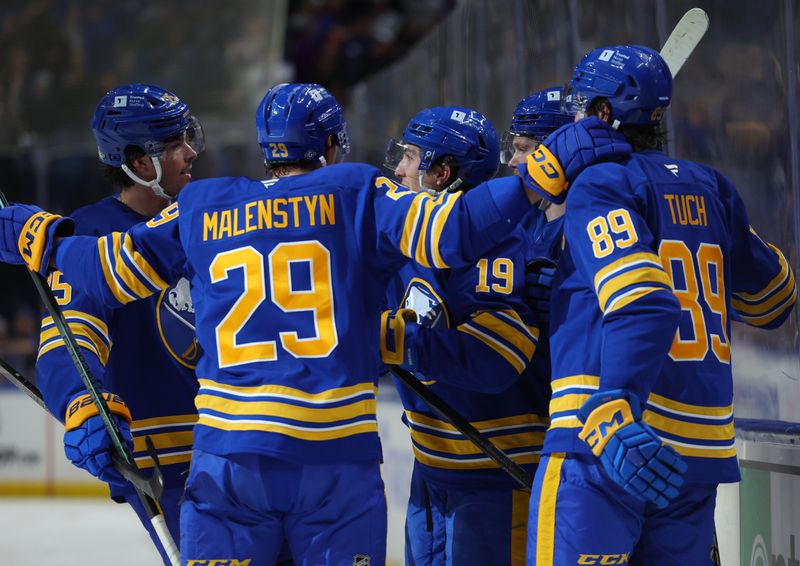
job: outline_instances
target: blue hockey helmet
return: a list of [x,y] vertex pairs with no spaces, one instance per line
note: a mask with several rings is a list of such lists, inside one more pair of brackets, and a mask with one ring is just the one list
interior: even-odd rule
[[575,67],[570,85],[564,97],[566,110],[573,114],[584,113],[593,100],[599,97],[606,97],[612,105],[612,118],[616,127],[622,124],[655,125],[659,123],[670,102],[672,90],[672,76],[666,63],[658,52],[650,48],[637,45],[619,45],[591,50]]
[[563,125],[572,121],[572,116],[562,109],[562,87],[551,87],[533,93],[520,101],[514,111],[509,130],[504,133],[501,142],[500,158],[502,163],[507,164],[513,156],[514,150],[513,141],[515,137],[524,136],[532,139],[540,143],[551,133]]
[[495,129],[488,119],[478,112],[461,106],[444,106],[424,109],[411,119],[403,134],[402,140],[393,139],[389,143],[385,165],[391,168],[394,154],[393,147],[404,147],[406,143],[418,146],[421,150],[420,172],[426,171],[442,157],[451,156],[455,159],[457,166],[457,178],[447,189],[453,191],[463,184],[470,188],[493,177],[499,166],[499,145]]
[[267,162],[294,162],[313,161],[323,157],[326,141],[329,135],[333,135],[343,154],[349,153],[350,145],[343,110],[334,97],[323,87],[317,84],[283,83],[269,89],[259,105],[256,114],[256,124],[258,140]]
[[157,157],[163,153],[165,141],[185,134],[187,143],[199,154],[204,148],[204,135],[198,120],[191,114],[186,103],[172,93],[158,86],[147,84],[131,84],[118,87],[105,94],[98,104],[93,115],[91,126],[96,140],[100,160],[104,163],[118,168],[125,164],[125,148],[129,146],[140,147],[149,157]]

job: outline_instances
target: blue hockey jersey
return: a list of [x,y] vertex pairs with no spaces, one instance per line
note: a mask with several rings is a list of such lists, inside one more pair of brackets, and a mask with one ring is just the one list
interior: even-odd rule
[[410,258],[427,267],[445,268],[467,265],[502,239],[530,207],[518,179],[497,179],[466,194],[417,195],[381,176],[377,169],[359,164],[339,164],[306,174],[265,182],[244,178],[209,179],[190,183],[179,195],[178,202],[145,224],[99,239],[78,237],[61,240],[53,259],[70,282],[115,307],[158,292],[179,276],[188,260],[199,342],[204,352],[197,366],[200,388],[196,401],[200,417],[195,432],[195,447],[214,454],[253,452],[300,462],[316,463],[376,459],[380,457],[375,410],[376,379],[379,372],[379,314],[388,280]]
[[[388,304],[414,309],[422,327],[415,335],[414,350],[417,354],[419,370],[417,376],[451,407],[516,462],[533,474],[547,426],[547,383],[528,382],[535,377],[526,370],[538,342],[539,331],[531,323],[528,308],[522,299],[528,238],[520,225],[510,237],[468,267],[436,271],[408,263],[399,274],[400,284],[390,288]],[[405,410],[403,419],[410,431],[413,449],[421,473],[430,481],[465,487],[476,487],[491,484],[515,487],[516,483],[490,459],[399,381],[395,379]]]
[[646,408],[644,418],[664,441],[680,452],[690,466],[685,479],[691,482],[729,482],[739,480],[734,438],[730,334],[730,319],[734,315],[749,324],[770,329],[784,322],[796,300],[796,287],[791,268],[780,251],[761,240],[749,226],[745,207],[731,183],[711,167],[670,158],[659,151],[636,152],[627,162],[599,164],[588,168],[575,179],[567,195],[566,246],[560,262],[552,300],[551,335],[553,374],[550,410],[551,426],[546,436],[545,452],[590,452],[587,446],[576,437],[581,426],[575,413],[593,392],[621,388],[636,393]]
[[[50,285],[87,362],[103,388],[117,394],[127,402],[133,418],[131,429],[134,439],[134,457],[139,468],[152,468],[153,461],[146,453],[144,437],[149,436],[153,440],[162,468],[166,487],[181,487],[185,481],[190,459],[194,424],[197,419],[194,398],[198,388],[194,371],[200,353],[194,334],[194,312],[188,290],[188,280],[181,279],[158,294],[144,301],[113,310],[67,283],[59,271],[50,275]],[[48,407],[63,423],[68,399],[85,389],[51,317],[46,315],[42,323],[36,379]],[[148,219],[129,208],[113,195],[98,202],[77,210],[72,214],[78,234],[100,236],[127,229]],[[129,488],[112,487],[112,495],[116,496]]]

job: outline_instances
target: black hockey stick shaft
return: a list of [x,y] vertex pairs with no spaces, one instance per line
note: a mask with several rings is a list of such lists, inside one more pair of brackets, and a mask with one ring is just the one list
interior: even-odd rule
[[[64,317],[44,277],[38,273],[28,270],[38,294],[54,323],[91,398],[95,405],[113,444],[114,450],[112,457],[116,468],[125,477],[142,478],[131,482],[153,526],[156,533],[171,561],[176,565],[180,563],[178,548],[166,527],[166,523],[157,502],[158,497],[163,493],[163,478],[158,467],[154,466],[154,475],[150,478],[146,478],[141,474],[136,465],[131,450],[124,441],[121,433],[102,394],[100,386],[83,357],[77,342]],[[8,200],[0,190],[0,208],[8,207]]]
[[460,415],[442,399],[428,387],[422,383],[410,372],[398,366],[393,366],[391,372],[428,405],[443,419],[451,424],[487,456],[497,464],[526,490],[530,490],[533,482],[532,476],[523,468],[496,446],[470,423]]

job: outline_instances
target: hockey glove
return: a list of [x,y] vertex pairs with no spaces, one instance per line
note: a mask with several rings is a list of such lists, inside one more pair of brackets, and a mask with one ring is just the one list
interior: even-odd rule
[[[111,455],[114,449],[112,440],[89,394],[83,393],[73,398],[68,405],[66,413],[64,443],[66,456],[74,465],[87,471],[104,482],[122,487],[128,483],[113,466]],[[132,448],[133,442],[130,429],[131,417],[128,407],[121,398],[113,394],[104,392],[103,396],[127,444]]]
[[416,354],[413,350],[414,337],[419,327],[417,323],[417,315],[413,309],[407,308],[402,308],[396,311],[384,311],[381,316],[381,358],[384,363],[390,365],[398,365],[410,371],[415,371],[417,362]]
[[556,262],[547,257],[540,257],[532,260],[527,263],[526,270],[526,282],[527,304],[531,308],[536,319],[541,324],[546,324],[549,322],[551,290],[556,271]]
[[30,270],[44,275],[48,272],[50,259],[54,250],[54,244],[57,237],[68,236],[74,232],[74,224],[72,219],[48,213],[35,206],[27,205],[11,205],[0,210],[0,221],[3,225],[0,229],[0,260],[7,263],[18,264],[26,264]]
[[671,447],[662,442],[650,426],[641,420],[642,414],[639,398],[623,390],[611,390],[592,395],[579,410],[578,417],[583,425],[579,438],[588,444],[592,451],[599,459],[607,474],[628,492],[645,502],[652,502],[661,509],[678,494],[687,465],[680,455]]
[[525,163],[518,165],[520,175],[526,188],[535,192],[547,200],[557,204],[562,203],[566,197],[566,191],[570,184],[586,167],[598,163],[612,161],[621,161],[631,156],[632,148],[623,134],[611,128],[609,124],[596,117],[589,117],[576,122],[564,125],[549,135],[527,159]]

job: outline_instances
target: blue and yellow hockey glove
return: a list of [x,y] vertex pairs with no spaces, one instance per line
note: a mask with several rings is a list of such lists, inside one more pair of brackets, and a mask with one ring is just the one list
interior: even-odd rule
[[[76,395],[69,403],[66,412],[64,443],[66,456],[75,466],[82,468],[101,480],[113,485],[123,486],[128,483],[113,466],[111,455],[113,449],[113,443],[106,429],[95,405],[88,393]],[[130,429],[131,417],[130,411],[124,401],[116,395],[104,391],[103,396],[126,442],[132,449],[133,443]]]
[[0,210],[0,260],[6,263],[19,264],[26,264],[30,270],[44,275],[48,273],[50,259],[54,250],[54,244],[57,237],[68,236],[74,232],[74,224],[72,219],[48,213],[35,206],[27,205],[11,205]]
[[526,188],[537,193],[545,199],[556,204],[563,203],[569,185],[586,167],[598,163],[610,161],[621,161],[631,156],[632,148],[622,133],[611,128],[609,124],[596,117],[589,117],[576,122],[564,125],[549,135],[527,159],[517,167]]
[[388,365],[397,365],[414,372],[417,368],[416,354],[413,350],[414,336],[419,327],[417,323],[417,315],[413,309],[407,308],[402,308],[395,311],[388,310],[383,312],[381,316],[381,360]]
[[528,262],[526,266],[526,302],[531,309],[537,321],[541,324],[547,324],[549,321],[551,292],[556,270],[556,262],[549,258],[545,257],[538,257]]
[[642,412],[638,398],[623,390],[611,390],[592,395],[579,410],[578,417],[583,425],[579,438],[588,444],[593,453],[599,458],[607,474],[628,492],[645,502],[651,502],[663,509],[678,493],[688,466],[680,455],[671,447],[662,442],[651,427],[641,420]]

